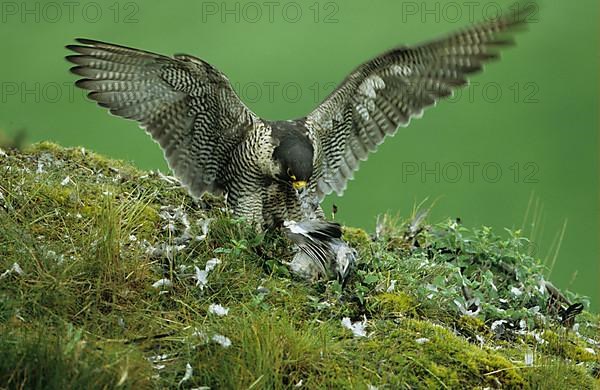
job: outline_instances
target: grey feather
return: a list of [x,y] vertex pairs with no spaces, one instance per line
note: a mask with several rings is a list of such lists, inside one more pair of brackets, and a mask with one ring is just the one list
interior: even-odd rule
[[341,227],[338,223],[316,220],[311,220],[302,222],[288,221],[284,222],[284,230],[289,239],[300,248],[290,266],[293,270],[301,276],[310,279],[315,279],[320,276],[325,277],[335,276],[340,282],[344,282],[356,260],[356,251],[343,241]]

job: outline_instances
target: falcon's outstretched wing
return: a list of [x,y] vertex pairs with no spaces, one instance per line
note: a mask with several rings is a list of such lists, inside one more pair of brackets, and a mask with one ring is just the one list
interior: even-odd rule
[[388,135],[393,135],[399,126],[407,126],[411,118],[421,116],[425,108],[434,104],[437,100],[450,96],[453,90],[467,84],[467,76],[481,70],[485,62],[498,58],[498,48],[513,43],[506,34],[525,23],[535,5],[531,4],[520,12],[476,25],[443,38],[414,47],[399,47],[381,55],[361,65],[347,77],[337,89],[317,108],[305,118],[313,140],[320,142],[321,165],[315,167],[316,191],[320,200],[333,191],[342,195],[347,183],[359,166],[359,162],[367,159],[369,152],[375,151]]
[[109,109],[112,114],[137,121],[163,149],[167,162],[176,175],[195,197],[199,197],[206,191],[212,192],[221,190],[217,181],[220,172],[225,166],[233,148],[243,140],[258,118],[243,104],[233,90],[227,78],[211,65],[197,58],[186,55],[175,55],[173,58],[144,51],[87,39],[77,39],[78,45],[66,46],[77,54],[65,57],[76,66],[70,69],[75,74],[85,77],[77,81],[77,86],[91,91],[88,96],[100,105]]

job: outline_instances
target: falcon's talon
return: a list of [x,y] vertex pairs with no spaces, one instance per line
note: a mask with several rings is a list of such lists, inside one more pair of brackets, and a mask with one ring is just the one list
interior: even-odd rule
[[[66,47],[76,53],[65,58],[74,65],[70,71],[82,77],[76,85],[91,92],[87,95],[115,115],[137,121],[163,149],[165,157],[174,174],[193,197],[200,198],[205,192],[226,194],[226,206],[236,216],[245,217],[269,228],[280,225],[282,221],[293,220],[315,223],[324,218],[320,203],[331,192],[342,194],[359,165],[386,138],[441,99],[451,96],[453,91],[467,84],[467,77],[481,70],[485,63],[498,58],[498,49],[511,43],[505,35],[524,25],[533,5],[532,3],[516,12],[508,12],[496,20],[486,21],[442,38],[412,47],[400,46],[359,65],[312,113],[300,119],[288,121],[268,121],[257,116],[237,96],[226,76],[207,62],[189,55],[168,56],[88,39],[77,39],[77,44]],[[326,261],[353,263],[353,255],[342,247],[346,254],[339,259],[335,245],[329,244],[316,245],[326,252],[312,253],[314,262],[322,262],[321,255],[334,256]],[[341,266],[341,276],[346,277],[349,267]]]

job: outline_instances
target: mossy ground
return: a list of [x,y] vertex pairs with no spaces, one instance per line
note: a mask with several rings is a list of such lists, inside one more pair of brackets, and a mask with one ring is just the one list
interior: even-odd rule
[[[250,223],[230,216],[219,198],[208,197],[196,203],[170,178],[154,172],[141,172],[122,162],[105,159],[82,149],[65,149],[44,142],[23,152],[1,151],[0,157],[0,388],[201,388],[370,388],[599,388],[598,317],[585,311],[569,324],[559,320],[557,303],[549,305],[542,264],[528,253],[527,240],[511,230],[498,236],[488,228],[469,230],[452,220],[431,226],[417,215],[405,221],[381,220],[372,236],[359,229],[346,229],[345,238],[359,251],[360,259],[347,285],[324,281],[312,285],[294,278],[282,263],[291,259],[289,243],[277,233],[258,234]],[[356,337],[340,323],[343,317],[366,323],[367,337]],[[227,315],[220,316],[209,309],[212,303],[229,308]]]

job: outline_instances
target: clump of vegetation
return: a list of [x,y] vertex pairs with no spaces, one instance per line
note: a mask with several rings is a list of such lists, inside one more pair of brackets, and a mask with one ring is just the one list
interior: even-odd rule
[[455,220],[429,225],[420,211],[405,221],[382,218],[371,235],[359,229],[346,229],[344,238],[358,250],[360,259],[344,287],[335,281],[323,281],[311,285],[292,276],[284,263],[291,259],[290,242],[275,232],[258,234],[251,224],[231,216],[221,199],[208,196],[195,203],[173,178],[156,172],[142,172],[122,162],[106,159],[82,149],[66,149],[44,142],[24,151],[0,151],[0,382],[6,388],[162,388],[166,387],[257,388],[474,388],[594,388],[599,386],[600,357],[597,316],[585,311],[586,298],[561,292],[543,278],[543,265],[529,253],[528,240],[515,230],[497,234],[488,228],[468,229]]

